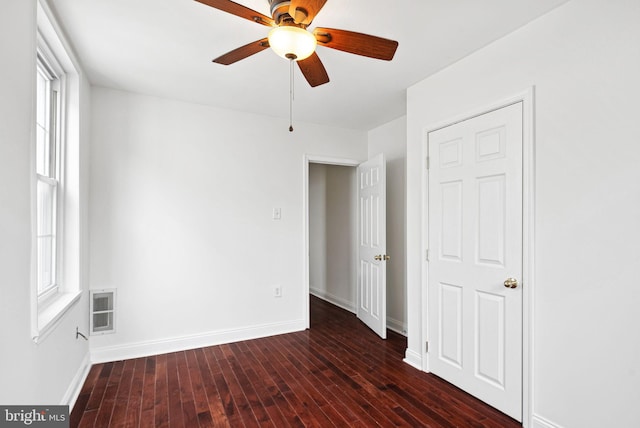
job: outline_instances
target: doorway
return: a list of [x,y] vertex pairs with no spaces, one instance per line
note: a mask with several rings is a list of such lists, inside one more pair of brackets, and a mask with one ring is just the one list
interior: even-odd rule
[[[303,228],[304,252],[303,261],[303,304],[304,320],[306,328],[310,328],[310,311],[309,311],[311,287],[310,267],[311,261],[311,239],[310,206],[311,202],[310,193],[310,170],[313,165],[321,165],[345,167],[349,168],[355,171],[360,162],[358,160],[309,155],[305,155],[303,161],[303,205],[304,209]],[[349,311],[354,312],[353,308],[350,308]],[[315,241],[313,245],[319,245]],[[319,288],[315,284],[313,288]],[[319,233],[319,230],[313,233]]]
[[357,208],[356,191],[356,167],[316,163],[309,163],[309,200],[308,204],[309,214],[309,292],[313,295],[355,314],[357,270],[356,272],[356,243],[357,235],[356,224],[357,220],[356,213]]
[[[320,159],[304,156],[304,194],[303,198],[305,210],[304,227],[305,252],[304,263],[304,306],[306,326],[310,328],[309,311],[309,292],[313,291],[325,298],[338,297],[337,302],[353,311],[354,306],[357,317],[382,338],[386,339],[386,264],[389,258],[386,252],[386,166],[384,154],[380,153],[363,163],[348,160]],[[342,272],[337,272],[342,287],[327,283],[327,262],[328,258],[327,243],[341,245],[337,260],[333,257],[334,266],[339,266]],[[331,209],[344,217],[344,211],[349,220],[339,225],[337,229],[347,230],[347,237],[339,230],[327,230],[327,201],[338,198],[338,203]],[[349,184],[345,185],[328,176],[327,172],[333,173],[338,171],[337,177],[346,176]],[[319,236],[321,244],[311,243],[312,232]],[[312,177],[320,177],[321,184],[309,186]],[[310,269],[312,259],[320,262],[319,269]],[[341,168],[314,167],[314,164],[333,165]],[[349,285],[355,286],[355,300],[353,296],[353,290]],[[334,287],[334,293],[328,292],[328,287]],[[312,210],[320,213],[312,218]],[[316,187],[320,187],[321,191],[315,191]]]

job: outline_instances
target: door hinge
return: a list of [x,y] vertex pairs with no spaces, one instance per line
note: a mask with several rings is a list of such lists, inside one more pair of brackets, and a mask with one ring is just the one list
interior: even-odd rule
[[425,167],[428,171],[430,168],[430,158],[428,155],[425,159]]
[[429,350],[429,343],[427,340],[425,343],[425,352],[428,352]]
[[429,252],[428,248],[425,252],[425,259],[428,263],[429,259]]

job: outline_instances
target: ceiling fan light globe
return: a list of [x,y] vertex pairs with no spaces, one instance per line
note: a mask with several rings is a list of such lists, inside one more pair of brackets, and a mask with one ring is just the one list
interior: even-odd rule
[[294,59],[297,61],[304,60],[313,54],[317,45],[317,42],[313,34],[306,30],[298,27],[288,26],[280,26],[272,29],[268,35],[269,44],[273,51],[280,56],[286,59]]

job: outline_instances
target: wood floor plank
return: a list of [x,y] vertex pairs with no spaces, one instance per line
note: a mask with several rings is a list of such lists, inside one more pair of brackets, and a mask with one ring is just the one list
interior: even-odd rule
[[76,426],[80,428],[92,428],[94,427],[96,418],[98,413],[98,409],[92,409],[94,410],[89,410],[84,412],[78,424],[79,425],[69,425],[72,426]]
[[167,354],[156,356],[155,367],[155,380],[156,378],[154,394],[154,426],[160,428],[169,426],[169,397],[168,374]]
[[176,353],[167,354],[167,373],[168,395],[169,399],[168,404],[170,427],[181,428],[185,427],[183,410],[182,405],[179,380],[178,376],[177,357]]
[[[394,366],[382,366],[381,371],[374,376],[361,370],[357,367],[362,364],[369,365],[377,365],[376,357],[366,350],[377,349],[364,341],[366,335],[355,341],[337,341],[332,337],[315,336],[314,340],[318,341],[321,348],[330,349],[333,355],[340,356],[342,365],[349,367],[356,371],[364,373],[374,382],[379,382],[377,387],[386,389],[401,400],[401,404],[410,412],[428,415],[432,422],[444,427],[451,426],[458,426],[464,422],[464,426],[475,427],[480,426],[475,419],[470,418],[468,413],[461,422],[456,415],[461,407],[461,403],[457,403],[457,412],[453,414],[447,410],[452,408],[450,397],[443,409],[441,401],[437,396],[429,395],[428,391],[413,389],[411,385],[407,385],[401,389],[397,388],[396,382],[403,383],[402,379],[398,377]],[[428,406],[421,401],[416,401],[414,396],[428,395]],[[371,341],[375,343],[376,337],[369,335]]]
[[108,380],[114,363],[106,363],[101,365],[100,366],[100,373],[95,383],[86,406],[85,411],[89,412],[93,410],[98,410],[102,401],[107,385]]
[[402,362],[406,348],[406,338],[389,330],[387,340],[380,339],[352,314],[311,296],[310,314],[311,328],[300,332],[137,359],[95,365],[91,369],[70,416],[71,427],[188,427],[353,427],[392,426],[415,427],[514,428],[521,424],[434,375],[422,372]]
[[273,371],[269,371],[270,364],[261,353],[258,348],[259,341],[249,341],[241,343],[250,354],[253,360],[252,368],[256,371],[258,378],[277,407],[285,422],[284,426],[305,427],[301,420],[276,383],[276,378],[273,377]]
[[126,360],[124,364],[121,378],[115,398],[113,411],[111,417],[112,423],[108,424],[112,427],[120,428],[125,426],[127,407],[129,402],[133,376],[133,371],[135,364],[135,360]]
[[[398,404],[389,398],[390,397],[378,390],[370,383],[365,380],[357,372],[346,379],[342,376],[343,372],[338,368],[337,364],[343,365],[341,361],[335,360],[336,364],[324,362],[322,357],[313,352],[313,348],[309,347],[311,357],[319,367],[325,367],[324,372],[326,372],[329,379],[336,383],[341,380],[346,383],[339,389],[346,390],[353,389],[357,394],[348,394],[354,396],[357,407],[349,406],[351,410],[360,408],[365,412],[367,416],[375,416],[368,409],[372,407],[383,413],[385,418],[389,420],[395,425],[401,425],[405,424],[397,414],[393,410]],[[376,417],[376,421],[380,420],[380,415]],[[363,420],[363,423],[369,423],[369,421]],[[322,383],[327,382],[320,379]],[[369,368],[362,368],[363,371]],[[305,344],[306,348],[310,345]]]
[[137,428],[140,423],[140,416],[142,412],[142,407],[141,409],[144,380],[145,359],[141,358],[132,360],[134,364],[131,386],[125,419],[124,422],[124,426],[128,428]]
[[[334,371],[341,373],[345,368],[354,373],[359,373],[357,376],[361,378],[363,376],[380,390],[385,390],[390,397],[389,392],[396,392],[394,388],[394,381],[388,377],[388,373],[383,370],[367,373],[366,368],[370,366],[372,362],[359,360],[363,353],[361,349],[344,349],[334,341],[330,343],[320,342],[323,347],[332,351],[329,355],[320,357],[325,365],[329,367]],[[432,408],[432,402],[427,406],[418,401],[407,400],[407,394],[400,393],[393,396],[397,403],[405,408],[406,411],[423,415],[423,417],[427,417],[429,422],[441,427],[452,427],[456,426],[456,421],[444,417]],[[355,376],[349,379],[351,383],[356,383]],[[337,364],[335,364],[330,360],[332,356]],[[357,359],[353,354],[358,355]]]
[[76,400],[74,407],[70,415],[70,426],[78,426],[85,410],[86,409],[86,405],[89,399],[90,395],[86,393],[84,394],[81,393]]
[[99,408],[95,423],[96,426],[110,426],[111,417],[114,409],[116,396],[119,387],[122,381],[122,374],[124,367],[124,361],[118,361],[113,364],[113,368],[107,382],[107,384],[104,395]]
[[[276,402],[276,396],[272,395],[268,388],[269,384],[268,379],[264,374],[262,367],[256,360],[250,350],[245,343],[241,342],[230,344],[230,347],[233,351],[237,359],[239,365],[243,367],[248,381],[255,392],[270,420],[276,427],[286,426],[287,422],[281,411],[280,411]],[[281,397],[281,394],[277,394]]]
[[223,375],[222,370],[214,353],[215,347],[205,348],[205,354],[218,392],[219,398],[225,413],[226,418],[230,426],[235,427],[244,425],[237,406],[229,390],[229,387]]
[[265,408],[263,403],[260,399],[242,364],[239,363],[238,358],[238,354],[235,350],[236,348],[234,344],[228,344],[223,348],[228,351],[225,352],[226,360],[234,374],[246,398],[255,418],[260,426],[269,427],[274,426]]
[[[278,348],[283,355],[292,365],[297,367],[298,373],[302,379],[307,378],[324,394],[332,398],[328,404],[336,412],[340,414],[340,419],[349,424],[359,421],[365,424],[384,423],[397,425],[398,419],[396,415],[391,416],[383,414],[384,410],[372,403],[359,391],[354,395],[349,391],[353,389],[360,390],[360,385],[356,382],[352,382],[352,377],[335,376],[335,372],[326,369],[325,365],[312,355],[305,353],[295,352],[296,348],[285,336],[277,336],[281,344]],[[348,400],[351,405],[345,409],[341,404],[344,400]],[[334,384],[337,388],[329,389],[324,386]]]
[[195,352],[198,365],[204,386],[207,399],[209,413],[211,417],[213,426],[220,427],[230,427],[229,421],[226,416],[223,405],[214,380],[210,367],[203,349],[196,349]]
[[311,399],[315,406],[309,406],[309,412],[311,416],[319,426],[344,425],[346,421],[330,404],[327,397],[319,391],[319,386],[310,380],[307,374],[308,370],[298,368],[289,361],[283,351],[280,347],[275,347],[281,349],[273,349],[269,357],[274,363],[279,374],[289,387],[291,387],[300,400],[304,403]]
[[70,425],[73,426],[79,425],[81,419],[87,407],[94,386],[97,382],[102,368],[99,364],[92,366],[82,387],[73,409],[72,410],[70,416]]
[[[235,372],[232,367],[229,358],[234,358],[228,344],[224,344],[214,348],[213,352],[216,357],[217,361],[230,393],[237,407],[240,416],[243,422],[246,427],[259,427],[260,425],[249,400],[245,394],[239,380],[244,374]],[[262,413],[258,407],[254,410],[259,413],[262,418]]]
[[143,389],[141,405],[141,414],[139,420],[139,426],[142,428],[151,428],[155,427],[155,419],[156,405],[155,407],[156,388],[157,380],[159,375],[156,371],[156,359],[162,360],[165,357],[161,355],[156,357],[148,357],[144,359],[144,368]]
[[256,349],[261,355],[261,362],[267,371],[274,380],[278,388],[294,410],[297,417],[305,426],[312,427],[321,427],[316,415],[311,414],[310,404],[313,400],[308,395],[289,375],[280,365],[276,357],[273,356],[273,350],[269,347],[263,344]]
[[176,359],[178,375],[180,399],[182,406],[184,424],[186,428],[196,427],[199,425],[198,418],[194,401],[194,393],[186,358],[186,351],[176,353]]
[[185,356],[187,363],[187,368],[193,395],[193,399],[197,420],[197,426],[204,428],[213,427],[213,420],[209,408],[207,395],[199,368],[196,354],[197,350],[190,350],[185,352]]

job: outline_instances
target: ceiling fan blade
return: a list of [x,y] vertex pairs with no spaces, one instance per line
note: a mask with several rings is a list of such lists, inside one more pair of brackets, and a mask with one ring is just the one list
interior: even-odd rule
[[300,69],[303,74],[310,85],[310,86],[315,87],[329,82],[329,78],[325,68],[317,54],[314,52],[311,56],[306,59],[297,62]]
[[229,0],[195,0],[201,3],[223,11],[252,21],[267,26],[275,26],[275,23],[272,18]]
[[392,59],[398,46],[399,42],[379,37],[350,31],[324,28],[316,28],[313,32],[319,44],[331,48],[354,54],[388,61]]
[[263,50],[269,47],[268,38],[262,39],[248,44],[233,50],[213,60],[213,62],[225,65],[229,65],[246,58]]
[[294,18],[294,21],[299,24],[309,25],[325,4],[327,0],[291,0],[289,10],[289,15]]

